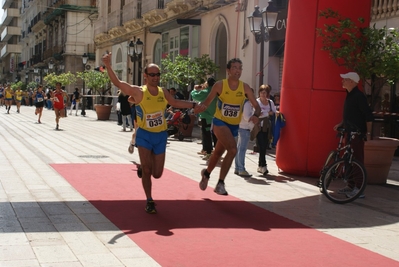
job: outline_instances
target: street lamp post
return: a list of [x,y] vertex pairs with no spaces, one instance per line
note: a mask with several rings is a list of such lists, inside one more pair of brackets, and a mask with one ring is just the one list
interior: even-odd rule
[[138,85],[141,85],[141,60],[144,43],[138,38],[136,42],[132,41],[130,41],[128,48],[128,54],[130,57],[132,64],[133,62],[132,79],[132,84],[136,84],[136,62],[138,62],[138,69],[140,74],[138,76]]
[[[85,96],[85,81],[83,78],[83,87],[82,104],[82,108],[81,115],[84,116],[86,115],[85,108],[86,107],[85,102],[86,101]],[[86,71],[86,65],[88,60],[88,56],[85,52],[82,56],[82,60],[84,67],[84,71]]]
[[60,74],[63,73],[65,66],[63,63],[60,63],[58,66]]
[[260,53],[260,63],[259,82],[259,86],[263,84],[263,80],[264,74],[263,75],[264,55],[264,43],[269,41],[269,32],[273,27],[274,29],[277,19],[278,12],[276,12],[269,7],[265,8],[261,11],[259,10],[259,6],[255,6],[255,9],[251,16],[248,17],[251,32],[254,34],[256,43],[261,44]]
[[52,71],[54,67],[54,63],[53,60],[50,60],[48,64],[48,69],[49,67],[50,73]]

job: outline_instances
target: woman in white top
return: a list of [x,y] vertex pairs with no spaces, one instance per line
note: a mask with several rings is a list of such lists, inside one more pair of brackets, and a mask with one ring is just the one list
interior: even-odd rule
[[270,91],[271,90],[269,85],[261,85],[259,89],[259,97],[257,100],[259,104],[261,109],[261,113],[259,117],[259,125],[258,125],[260,129],[256,137],[257,141],[258,150],[259,150],[258,172],[264,175],[268,174],[266,159],[266,151],[270,141],[271,133],[271,123],[269,117],[275,114],[276,110],[275,106],[272,100],[269,99]]
[[240,124],[239,125],[237,144],[237,153],[235,157],[235,169],[234,173],[242,177],[251,177],[252,175],[247,172],[245,168],[245,156],[247,148],[250,138],[250,133],[254,126],[253,122],[249,121],[250,117],[254,115],[254,110],[250,102],[246,99],[243,107],[243,111]]

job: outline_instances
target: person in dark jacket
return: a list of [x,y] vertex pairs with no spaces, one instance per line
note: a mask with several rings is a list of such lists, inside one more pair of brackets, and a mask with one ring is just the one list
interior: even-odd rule
[[121,90],[118,96],[118,101],[120,104],[120,112],[122,116],[122,123],[123,131],[126,131],[126,121],[127,119],[130,127],[130,130],[133,131],[133,124],[131,116],[131,109],[130,105],[128,101],[129,96],[128,95],[124,95],[122,91]]
[[[351,131],[360,131],[361,135],[356,136],[351,142],[351,146],[353,150],[353,155],[355,159],[364,164],[364,140],[371,140],[371,133],[373,117],[372,111],[369,105],[365,94],[359,90],[358,85],[360,78],[356,72],[350,72],[345,74],[341,74],[342,82],[342,87],[346,89],[347,95],[344,103],[343,116],[343,120],[332,128],[336,130],[340,127],[344,127],[348,139]],[[345,194],[349,197],[358,193],[360,186],[359,184],[352,184],[348,183],[346,187],[339,190],[338,193]],[[364,198],[364,195],[359,196]]]

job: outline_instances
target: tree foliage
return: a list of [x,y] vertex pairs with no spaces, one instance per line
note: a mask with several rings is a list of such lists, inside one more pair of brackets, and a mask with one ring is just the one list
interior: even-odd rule
[[85,88],[90,88],[97,92],[98,94],[102,96],[101,99],[102,106],[105,102],[104,95],[111,89],[110,84],[110,79],[107,73],[108,72],[95,71],[97,70],[90,70],[92,71],[77,72],[76,77],[82,79],[85,83]]
[[318,36],[322,38],[322,50],[327,51],[332,59],[340,66],[343,66],[349,70],[357,72],[363,81],[369,84],[372,89],[372,108],[379,99],[381,89],[386,82],[393,83],[399,79],[399,46],[398,42],[399,32],[395,29],[388,29],[384,27],[380,29],[376,28],[375,24],[371,27],[365,23],[364,19],[360,18],[356,21],[343,16],[338,12],[329,8],[319,12],[319,19],[323,18],[328,20],[329,24],[324,24],[322,28],[317,29]]
[[22,88],[24,84],[22,81],[19,81],[11,84],[11,89],[14,91],[18,89],[19,88],[23,89]]
[[161,79],[161,84],[165,84],[168,82],[173,82],[178,84],[180,88],[186,90],[189,85],[193,85],[195,83],[202,83],[207,80],[207,76],[213,75],[218,71],[219,67],[210,59],[209,55],[205,54],[200,57],[196,58],[191,58],[187,56],[178,55],[173,61],[169,55],[165,58],[161,60],[161,70],[162,74]]
[[50,73],[46,75],[43,79],[49,86],[54,87],[58,81],[59,82],[60,82],[62,86],[65,86],[76,82],[76,76],[70,72],[68,71],[69,72],[58,74],[54,73]]
[[31,81],[27,86],[27,88],[32,89],[37,88],[38,87],[38,83],[34,81]]

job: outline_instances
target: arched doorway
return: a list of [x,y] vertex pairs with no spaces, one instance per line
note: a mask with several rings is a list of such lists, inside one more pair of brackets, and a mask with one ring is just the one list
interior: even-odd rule
[[226,78],[226,74],[227,54],[228,47],[227,42],[228,38],[227,35],[227,31],[226,27],[224,23],[220,23],[217,28],[216,33],[214,47],[215,55],[214,59],[216,64],[220,67],[218,72],[216,75],[216,79],[218,80]]

